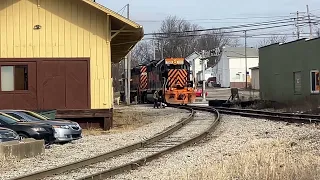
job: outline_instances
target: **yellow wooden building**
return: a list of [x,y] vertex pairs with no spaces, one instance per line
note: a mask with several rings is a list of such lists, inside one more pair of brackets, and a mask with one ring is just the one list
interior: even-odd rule
[[0,55],[1,77],[0,108],[27,109],[45,109],[74,110],[111,109],[113,100],[112,93],[111,62],[118,63],[143,36],[143,27],[134,22],[91,0],[0,0]]

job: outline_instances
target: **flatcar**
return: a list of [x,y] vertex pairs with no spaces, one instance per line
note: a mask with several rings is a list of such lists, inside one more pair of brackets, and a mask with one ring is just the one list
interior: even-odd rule
[[[193,87],[193,83],[190,79],[190,63],[183,58],[169,58],[155,61],[148,62],[150,63],[140,65],[131,69],[131,81],[130,90],[131,102],[136,95],[139,103],[144,103],[153,102],[153,95],[155,91],[158,91],[164,102],[171,104],[188,104],[194,102],[196,97],[194,88]],[[124,86],[124,77],[121,83],[121,91],[120,93],[122,101],[125,99]]]

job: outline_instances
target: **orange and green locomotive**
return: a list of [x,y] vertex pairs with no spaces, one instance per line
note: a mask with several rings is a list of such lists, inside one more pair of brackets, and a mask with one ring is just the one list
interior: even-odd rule
[[[150,63],[140,65],[131,69],[131,77],[130,94],[132,101],[136,95],[139,103],[153,102],[153,95],[156,90],[162,98],[165,103],[172,104],[186,104],[193,103],[196,97],[195,92],[193,87],[193,83],[190,79],[190,63],[183,58],[168,58],[163,60],[154,61],[148,62]],[[121,86],[122,91],[120,93],[122,101],[125,99],[124,86],[123,80]]]

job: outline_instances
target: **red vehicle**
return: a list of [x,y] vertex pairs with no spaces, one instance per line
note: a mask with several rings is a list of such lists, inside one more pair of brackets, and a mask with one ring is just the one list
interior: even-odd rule
[[[196,93],[196,97],[202,97],[202,89],[197,89]],[[207,97],[208,93],[209,92],[205,92],[205,96]]]

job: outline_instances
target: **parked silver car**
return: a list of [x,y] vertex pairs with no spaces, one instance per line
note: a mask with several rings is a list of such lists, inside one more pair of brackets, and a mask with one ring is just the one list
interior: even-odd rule
[[82,129],[79,125],[78,123],[72,121],[64,120],[52,120],[46,117],[34,112],[25,110],[1,110],[0,112],[6,113],[6,114],[22,121],[32,122],[33,121],[40,121],[50,125],[54,127],[55,133],[54,135],[56,139],[55,142],[68,142],[82,138]]

